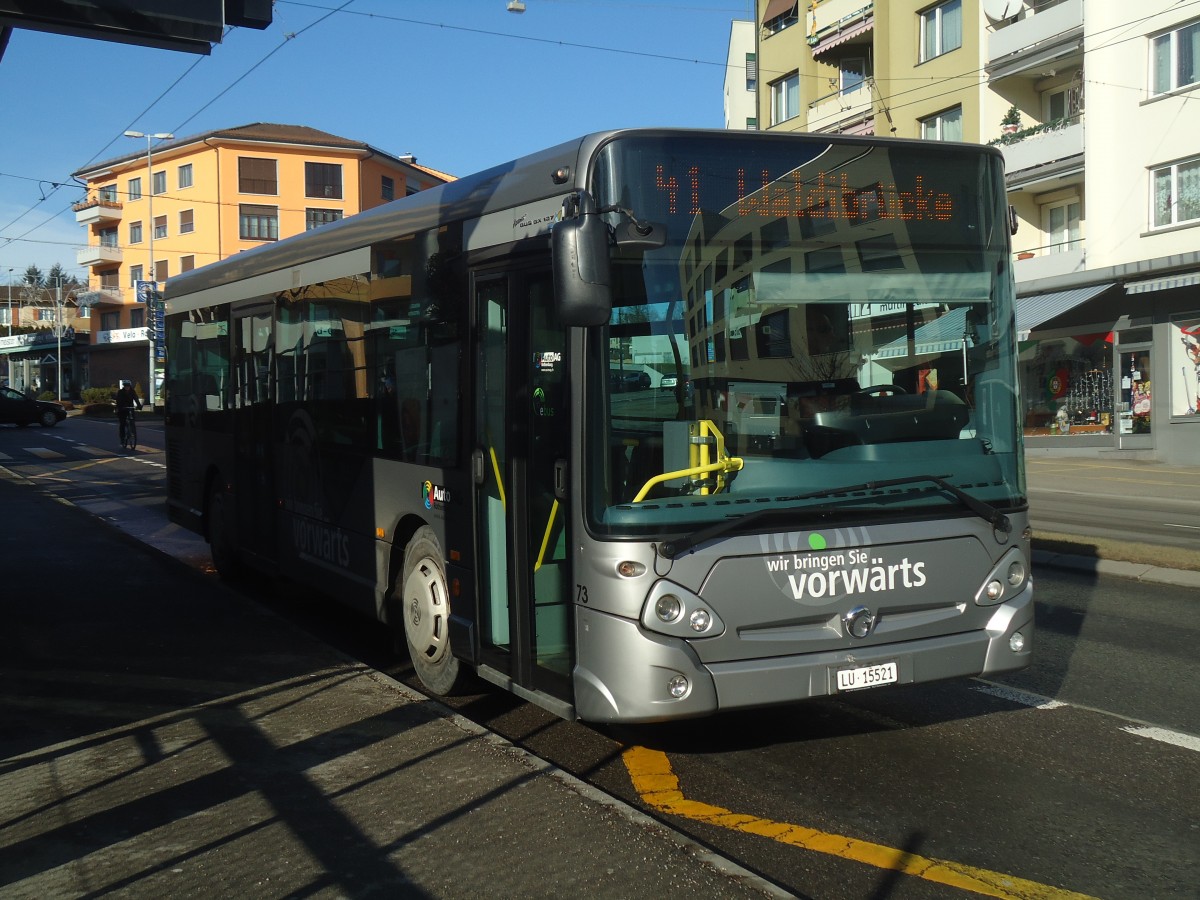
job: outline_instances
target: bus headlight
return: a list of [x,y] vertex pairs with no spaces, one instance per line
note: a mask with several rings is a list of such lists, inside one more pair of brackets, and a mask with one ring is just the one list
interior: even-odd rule
[[675,674],[667,681],[667,689],[669,696],[673,699],[679,699],[685,696],[689,690],[689,683],[686,677],[681,674]]
[[668,624],[676,622],[681,618],[683,606],[678,597],[672,594],[665,594],[659,597],[655,604],[655,613],[659,620]]
[[988,575],[975,595],[975,602],[980,605],[993,605],[1014,598],[1025,589],[1029,581],[1029,568],[1025,557],[1019,548],[1012,548],[1001,559]]
[[668,581],[660,580],[651,588],[640,617],[642,627],[650,631],[679,638],[690,639],[716,637],[725,631],[724,624],[713,607],[696,594]]

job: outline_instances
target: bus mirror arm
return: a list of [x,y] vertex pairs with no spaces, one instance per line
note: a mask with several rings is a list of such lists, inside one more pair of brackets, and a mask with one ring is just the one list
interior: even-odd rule
[[619,249],[643,252],[663,248],[666,244],[666,228],[664,224],[638,220],[630,210],[619,206],[611,205],[599,209],[601,213],[616,212],[625,218],[614,228],[614,240]]
[[582,189],[568,197],[563,204],[563,218],[551,231],[551,243],[554,289],[561,321],[568,326],[588,327],[608,324],[612,306],[609,226],[601,217],[591,196]]

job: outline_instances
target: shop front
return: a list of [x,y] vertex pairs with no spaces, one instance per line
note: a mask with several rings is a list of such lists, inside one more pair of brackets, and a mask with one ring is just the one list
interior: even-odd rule
[[[64,400],[71,400],[78,396],[79,386],[75,348],[76,334],[72,328],[66,328],[60,337],[52,329],[0,338],[0,382],[35,397],[47,393]],[[86,334],[81,334],[81,338],[86,341]]]
[[1181,465],[1200,464],[1200,300],[1199,273],[1132,281],[1118,280],[1019,298],[1017,319],[1020,342],[1020,384],[1027,450],[1033,453],[1067,452],[1076,456],[1111,453]]

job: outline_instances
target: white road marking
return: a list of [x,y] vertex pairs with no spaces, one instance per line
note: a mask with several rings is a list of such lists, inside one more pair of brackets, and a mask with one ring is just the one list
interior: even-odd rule
[[1038,695],[999,685],[972,685],[973,690],[1036,709],[1048,710],[1068,706],[1065,703]]
[[1125,726],[1121,730],[1132,735],[1143,737],[1191,750],[1200,752],[1200,737],[1185,734],[1153,726]]

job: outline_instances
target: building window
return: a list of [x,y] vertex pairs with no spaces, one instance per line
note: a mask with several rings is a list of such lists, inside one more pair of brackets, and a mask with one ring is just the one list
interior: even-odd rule
[[862,86],[867,76],[867,62],[865,58],[859,57],[850,57],[842,60],[838,63],[839,70],[840,92],[844,94],[854,91]]
[[338,199],[342,199],[342,166],[338,164],[317,163],[305,162],[306,196]]
[[119,291],[120,287],[120,269],[114,269],[100,273],[100,284],[101,290],[112,291]]
[[274,195],[278,193],[277,170],[277,161],[273,159],[239,157],[239,193],[266,194]]
[[155,239],[162,239],[167,237],[167,215],[156,216],[154,220],[154,235]]
[[793,73],[771,84],[772,112],[772,125],[786,121],[799,115],[799,78],[798,73]]
[[155,196],[166,192],[166,171],[162,171],[152,173],[152,191]]
[[920,13],[920,62],[925,62],[962,46],[962,21],[961,0],[950,0],[946,2]]
[[757,67],[756,53],[745,53],[745,68],[746,90],[750,92],[756,91],[757,85],[757,76],[758,72]]
[[1152,170],[1152,227],[1157,228],[1173,226],[1200,220],[1200,157],[1196,157]]
[[342,211],[337,209],[326,209],[308,208],[306,211],[306,230],[311,230],[325,224],[339,220],[343,217]]
[[136,288],[138,282],[143,281],[143,268],[140,264],[136,266],[131,266],[129,271],[130,281],[130,286]]
[[37,311],[37,320],[41,322],[56,322],[56,309],[52,307],[40,307]]
[[962,130],[962,107],[956,107],[921,120],[921,137],[928,140],[961,141],[963,137]]
[[102,202],[117,202],[117,186],[114,184],[100,187],[98,191],[98,199]]
[[1156,96],[1200,82],[1200,21],[1189,24],[1169,33],[1157,36],[1151,40],[1151,95]]
[[140,221],[129,223],[129,244],[137,244],[142,242],[143,236],[142,222]]
[[763,27],[769,37],[793,25],[798,23],[797,2],[784,2],[784,0],[775,0],[769,3],[764,13]]
[[144,327],[145,323],[144,316],[145,312],[143,308],[135,308],[130,310],[130,328],[137,328]]
[[193,186],[193,168],[192,164],[185,164],[178,167],[178,188],[185,188]]
[[278,207],[243,204],[239,208],[239,235],[241,239],[246,240],[274,241],[278,239]]
[[194,229],[193,210],[180,210],[179,219],[179,234],[193,233]]
[[180,269],[181,273],[193,270],[195,266],[194,256],[190,255],[181,257],[180,262]]
[[104,331],[113,331],[119,329],[119,312],[114,311],[101,313],[101,329]]
[[1081,204],[1078,198],[1047,205],[1044,209],[1044,224],[1047,234],[1050,253],[1061,253],[1076,249],[1081,238]]
[[165,282],[169,277],[169,263],[165,260],[158,260],[155,265],[155,278],[156,282]]
[[395,195],[395,183],[394,178],[387,176],[382,176],[381,181],[381,196],[383,200],[390,201],[394,199]]
[[746,120],[746,130],[751,131],[758,131],[758,121],[757,117],[748,117]]
[[131,178],[128,183],[128,200],[133,201],[141,199],[142,191],[141,178]]
[[101,229],[98,234],[99,242],[100,246],[104,247],[115,248],[119,246],[119,241],[117,227]]

